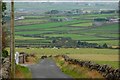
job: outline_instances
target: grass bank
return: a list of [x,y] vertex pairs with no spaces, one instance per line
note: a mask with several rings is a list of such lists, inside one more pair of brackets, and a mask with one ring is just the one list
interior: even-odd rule
[[78,65],[70,64],[61,59],[55,58],[53,59],[55,60],[57,65],[62,71],[63,72],[68,75],[72,77],[73,78],[92,78],[90,79],[94,78],[92,79],[97,78],[103,78],[101,74],[96,71],[92,70],[94,71],[90,71],[88,68],[82,67],[81,67]]
[[32,78],[32,75],[29,69],[26,67],[18,65],[16,65],[15,78]]

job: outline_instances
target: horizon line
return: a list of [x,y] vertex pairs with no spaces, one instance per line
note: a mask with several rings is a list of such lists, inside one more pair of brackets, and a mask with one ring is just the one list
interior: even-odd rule
[[[87,1],[81,0],[83,1],[75,0],[70,0],[62,1],[50,0],[41,0],[43,1],[39,0],[33,0],[35,1],[31,0],[16,0],[18,1],[14,0],[14,2],[94,2],[92,3],[97,2],[119,2],[119,0],[117,1],[118,0],[114,1],[107,1],[109,0],[103,1],[99,1],[101,0],[97,1],[93,0],[94,1],[85,0]],[[11,0],[3,0],[3,2],[11,2]]]

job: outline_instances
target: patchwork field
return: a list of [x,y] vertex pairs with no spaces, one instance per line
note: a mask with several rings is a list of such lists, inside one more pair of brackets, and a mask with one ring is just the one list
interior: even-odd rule
[[[100,45],[106,43],[111,46],[118,46],[119,38],[119,27],[118,23],[115,23],[105,24],[101,26],[96,27],[93,25],[94,21],[93,19],[96,18],[108,18],[112,16],[113,17],[118,17],[118,14],[85,14],[87,15],[71,16],[58,16],[54,15],[50,16],[23,16],[26,18],[22,20],[19,20],[14,23],[18,24],[15,26],[16,42],[17,45],[21,43],[25,45],[33,45],[33,43],[42,44],[47,44],[51,42],[51,39],[49,38],[56,37],[61,37],[70,38],[74,40],[78,40],[90,42],[97,43]],[[52,18],[57,19],[61,19],[68,18],[68,20],[69,21],[55,22],[49,20]],[[46,43],[43,42],[44,39],[45,41]],[[70,18],[72,19],[69,20],[69,18]],[[48,42],[46,42],[47,39]],[[33,42],[32,44],[30,43]]]
[[[22,42],[23,41],[23,43],[25,39],[29,42],[27,37],[24,37],[22,35],[31,35],[31,37],[33,34],[33,38],[32,36],[31,38],[33,41],[33,42],[37,42],[34,40],[39,39],[40,39],[40,37],[36,37],[34,38],[35,35],[38,35],[46,37],[69,37],[73,39],[74,40],[80,40],[85,41],[92,42],[100,44],[108,43],[106,44],[111,45],[117,46],[119,41],[119,34],[118,27],[119,29],[117,22],[116,24],[112,24],[100,27],[75,27],[75,29],[73,25],[73,27],[70,26],[69,28],[69,24],[76,23],[73,21],[72,23],[68,23],[70,22],[66,23],[64,21],[64,25],[63,22],[42,24],[31,25],[27,26],[20,26],[16,27],[16,39],[18,40],[17,36],[19,36],[19,37],[21,36],[21,39],[19,38],[20,40],[18,41]],[[30,40],[30,36],[29,38]],[[23,37],[23,40],[22,39]]]
[[[93,19],[96,18],[108,18],[112,16],[113,17],[118,17],[118,15],[116,14],[88,14],[84,15],[76,16],[71,16],[69,17],[73,19],[69,21],[58,22],[54,22],[50,21],[51,18],[60,19],[62,18],[63,19],[68,17],[64,16],[57,16],[55,15],[50,17],[48,16],[25,16],[25,20],[16,21],[19,23],[19,22],[23,24],[21,26],[16,24],[15,29],[15,33],[16,45],[27,45],[28,47],[32,45],[32,47],[36,46],[34,45],[40,46],[38,45],[43,45],[50,44],[54,38],[58,37],[71,38],[72,40],[76,40],[85,41],[91,43],[99,43],[97,44],[102,45],[105,43],[110,46],[119,46],[119,27],[118,23],[107,23],[101,26],[98,26],[96,27],[92,25],[94,23]],[[64,49],[66,48],[55,49],[51,48],[32,48],[28,49],[24,48],[16,48],[16,51],[21,52],[25,51],[27,53],[35,53],[39,59],[41,55],[51,55],[66,54],[70,57],[78,59],[86,60],[90,60],[100,64],[106,64],[110,65],[115,68],[118,68],[119,55],[117,54],[119,53],[118,49],[105,49],[87,48],[82,48],[78,49],[70,48]]]

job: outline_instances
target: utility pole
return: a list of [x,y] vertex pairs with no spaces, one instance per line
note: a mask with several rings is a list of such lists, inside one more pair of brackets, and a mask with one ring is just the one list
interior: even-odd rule
[[[2,58],[1,60],[2,56],[2,0],[0,0],[0,69],[2,66]],[[1,76],[0,75],[0,77],[1,77]]]
[[10,33],[10,40],[11,38],[10,45],[10,54],[11,68],[11,78],[15,78],[15,54],[14,56],[15,52],[15,41],[14,34],[15,36],[14,31],[14,0],[11,0],[11,20]]

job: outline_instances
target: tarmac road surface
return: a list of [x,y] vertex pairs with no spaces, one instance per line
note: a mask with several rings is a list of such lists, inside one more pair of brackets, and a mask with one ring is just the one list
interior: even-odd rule
[[41,61],[37,64],[31,65],[28,66],[30,70],[32,73],[32,78],[71,78],[71,77],[67,75],[60,71],[62,70],[58,69],[60,68],[58,67],[57,66],[53,60],[49,58],[47,58],[40,60]]

